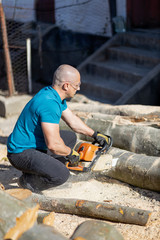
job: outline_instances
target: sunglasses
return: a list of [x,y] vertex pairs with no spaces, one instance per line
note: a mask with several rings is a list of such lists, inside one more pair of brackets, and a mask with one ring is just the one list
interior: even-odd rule
[[76,90],[79,89],[81,85],[81,83],[75,85],[75,84],[68,83]]

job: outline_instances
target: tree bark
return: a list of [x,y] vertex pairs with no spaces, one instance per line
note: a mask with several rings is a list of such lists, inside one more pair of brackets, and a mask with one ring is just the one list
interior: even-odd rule
[[[15,240],[24,239],[31,239],[49,240],[53,239],[60,240],[68,240],[64,237],[59,233],[51,226],[54,220],[54,213],[48,214],[48,216],[45,215],[43,219],[43,224],[37,225],[37,220],[39,205],[32,202],[33,201],[28,201],[32,194],[30,191],[25,193],[25,190],[20,193],[19,188],[13,191],[8,191],[9,193],[14,195],[15,197],[10,196],[9,194],[4,191],[0,191],[0,204],[1,208],[0,215],[0,239],[8,240],[9,239]],[[24,192],[24,199],[22,196]]]
[[[93,129],[100,132],[111,136],[113,140],[113,146],[116,147],[137,153],[141,153],[146,154],[152,156],[160,156],[160,119],[154,119],[149,118],[148,120],[145,118],[131,118],[119,116],[96,113],[81,114],[79,113],[79,117],[89,126]],[[94,140],[83,135],[79,135],[79,139],[83,140],[91,141]],[[61,120],[60,125],[63,130],[68,129],[68,126]]]
[[153,157],[140,154],[137,154],[119,149],[115,148],[110,148],[112,149],[108,152],[113,156],[112,162],[112,166],[114,162],[114,165],[110,169],[100,174],[104,176],[105,175],[122,181],[138,187],[155,191],[160,191],[160,157]]
[[18,240],[29,240],[27,239],[32,240],[54,240],[52,239],[61,240],[65,240],[69,239],[65,237],[57,231],[56,231],[54,227],[49,226],[42,224],[38,224],[40,225],[37,225],[32,228],[23,234]]
[[103,222],[96,221],[90,220],[91,221],[86,221],[79,225],[71,237],[71,240],[81,239],[90,240],[112,240],[124,240],[124,239],[120,233],[119,233],[115,227],[110,225],[110,224]]
[[[152,116],[152,117],[155,116],[160,117],[160,107],[158,106],[154,106],[136,105],[137,104],[131,105],[118,105],[112,106],[114,105],[92,102],[85,103],[88,101],[85,99],[84,98],[84,103],[82,103],[81,99],[78,99],[78,104],[77,102],[69,102],[68,105],[72,111],[80,112],[93,113],[100,113],[112,115],[129,116],[143,117]],[[78,97],[78,93],[75,97],[75,98]],[[71,100],[73,101],[75,99]]]
[[139,209],[127,207],[126,206],[116,205],[100,202],[89,201],[85,200],[55,198],[46,198],[45,196],[39,195],[33,195],[32,197],[32,201],[39,204],[41,210],[52,211],[59,213],[64,213],[80,215],[82,216],[108,220],[116,222],[120,222],[124,223],[142,225],[146,225],[148,221],[151,214],[151,213],[152,212]]
[[0,239],[18,239],[17,237],[21,235],[22,233],[28,229],[33,226],[34,223],[36,223],[36,213],[38,210],[38,205],[36,204],[23,202],[11,196],[4,191],[0,191],[0,207],[1,205],[0,217],[1,221],[0,222]]

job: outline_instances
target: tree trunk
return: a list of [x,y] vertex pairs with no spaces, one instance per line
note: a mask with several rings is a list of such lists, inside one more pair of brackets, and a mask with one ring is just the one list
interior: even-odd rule
[[119,233],[115,227],[110,225],[110,224],[103,222],[95,221],[89,220],[91,221],[86,221],[79,225],[71,237],[71,240],[81,239],[90,240],[111,240],[124,240],[124,239],[120,233]]
[[[100,113],[114,115],[129,116],[144,117],[150,116],[154,117],[155,116],[160,117],[160,107],[158,106],[154,106],[136,105],[137,104],[131,105],[118,105],[114,106],[114,105],[93,102],[89,103],[88,101],[88,104],[85,98],[83,104],[80,98],[78,101],[78,102],[68,102],[68,105],[72,111],[80,112],[95,113]],[[78,93],[75,97],[75,98],[78,97]],[[71,100],[73,101],[75,99]]]
[[[146,154],[152,156],[160,156],[160,136],[159,132],[160,124],[160,119],[148,118],[150,119],[144,118],[133,118],[111,115],[102,114],[98,113],[94,113],[82,114],[78,113],[78,116],[89,126],[93,129],[100,132],[111,136],[113,140],[113,146],[116,147],[137,153],[141,153]],[[94,140],[83,135],[78,135],[81,140],[93,141]],[[62,120],[60,123],[62,129],[68,129],[68,127]]]
[[37,215],[36,215],[39,206],[35,204],[31,203],[25,203],[11,196],[4,191],[0,191],[0,207],[1,205],[0,217],[1,221],[0,222],[0,239],[11,239],[15,240],[25,231],[34,225],[36,222]]
[[47,198],[41,195],[33,195],[32,200],[33,202],[38,203],[39,203],[40,207],[40,209],[48,211],[53,211],[59,213],[64,213],[80,215],[87,217],[91,217],[101,219],[110,220],[110,221],[126,223],[131,224],[146,225],[148,221],[151,214],[151,212],[139,209],[127,207],[125,206],[116,205],[100,202],[89,201],[85,200],[55,198]]
[[32,228],[23,234],[18,240],[55,240],[53,239],[60,240],[68,240],[66,239],[70,240],[67,238],[66,238],[57,231],[56,231],[54,227],[49,226],[42,224],[38,224],[40,225],[37,225]]
[[112,165],[115,165],[108,170],[102,173],[99,174],[101,175],[105,175],[122,181],[138,187],[155,191],[160,191],[160,157],[154,157],[138,154],[134,154],[134,153],[122,150],[120,149],[112,148],[109,152],[112,156],[113,157],[112,161]]

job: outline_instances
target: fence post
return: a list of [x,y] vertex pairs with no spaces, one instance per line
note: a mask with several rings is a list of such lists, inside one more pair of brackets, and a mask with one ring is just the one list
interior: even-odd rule
[[26,41],[27,55],[27,66],[28,80],[28,89],[30,95],[32,92],[32,82],[31,67],[31,39],[29,38],[28,37]]
[[0,0],[0,18],[1,28],[3,40],[3,44],[5,55],[6,66],[7,78],[8,84],[9,96],[12,96],[15,92],[13,76],[12,66],[10,56],[8,42],[7,31],[6,27],[5,14],[3,10],[2,4],[2,0]]

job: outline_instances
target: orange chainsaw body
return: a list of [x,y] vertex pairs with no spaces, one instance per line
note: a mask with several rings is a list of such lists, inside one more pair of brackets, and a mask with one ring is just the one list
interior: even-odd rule
[[[80,155],[80,161],[78,165],[79,166],[73,166],[69,164],[69,162],[66,163],[66,167],[71,170],[75,171],[88,172],[92,170],[99,157],[102,155],[100,154],[106,154],[109,149],[112,145],[112,139],[110,136],[106,135],[107,136],[109,140],[109,145],[107,142],[103,145],[105,146],[98,146],[94,144],[97,142],[89,143],[85,142],[80,144],[80,146],[77,145],[78,150],[77,151]],[[88,166],[86,167],[85,165],[87,164]]]
[[80,154],[80,159],[84,161],[92,161],[95,156],[95,155],[99,148],[98,146],[88,143],[82,143],[79,147],[77,152]]
[[99,147],[95,145],[88,143],[81,143],[81,144],[78,149],[77,151],[80,155],[80,160],[82,161],[80,161],[78,166],[70,166],[69,162],[67,162],[66,167],[71,170],[76,171],[84,171],[83,161],[84,163],[84,161],[89,162],[93,162],[91,161],[95,158],[96,154],[96,153],[99,149]]

